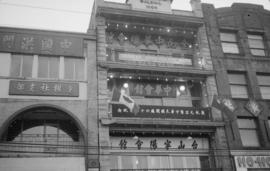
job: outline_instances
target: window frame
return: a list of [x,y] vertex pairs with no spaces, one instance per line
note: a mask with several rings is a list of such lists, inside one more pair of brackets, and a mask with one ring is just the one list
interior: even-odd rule
[[[247,148],[251,147],[255,148],[254,147],[256,148],[261,147],[259,132],[259,127],[257,122],[257,118],[253,117],[237,117],[237,124],[240,137],[242,144],[243,147],[247,147]],[[244,143],[248,141],[243,141],[241,133],[241,130],[246,131],[255,131],[256,135],[254,136],[257,137],[257,145],[245,145]],[[240,127],[239,122],[239,120],[252,120],[254,123],[255,128],[251,128],[253,127],[246,128]]]
[[[31,78],[33,77],[33,73],[34,59],[34,55],[29,54],[25,54],[11,53],[10,71],[9,74],[11,77],[18,77],[27,78]],[[30,57],[33,59],[30,59],[31,61],[30,76],[24,76],[23,73],[25,72],[23,72],[25,60],[24,57]],[[12,71],[13,66],[13,62],[14,58],[19,58],[19,72],[17,76],[13,75],[13,71]]]
[[[238,33],[235,31],[227,31],[221,30],[219,36],[221,44],[221,47],[224,54],[240,54],[240,48],[238,38]],[[229,45],[235,45],[237,48],[238,52],[228,52],[225,50],[224,49],[223,43],[225,43]],[[229,34],[234,36],[235,40],[223,40],[222,38],[222,34]]]
[[[228,82],[230,87],[231,97],[234,99],[248,99],[250,96],[248,84],[247,80],[246,73],[240,72],[232,72],[228,71],[227,73],[228,77]],[[245,87],[246,93],[246,97],[241,97],[241,94],[237,96],[236,97],[232,90],[232,86]],[[244,77],[245,83],[234,83],[230,81],[230,75],[242,75]]]
[[[38,55],[37,74],[37,78],[42,79],[46,79],[57,80],[61,79],[60,76],[61,71],[60,68],[61,70],[60,65],[61,67],[60,61],[61,63],[60,58],[60,56],[52,56],[42,55]],[[39,75],[40,63],[40,58],[44,58],[42,57],[49,58],[54,58],[58,60],[58,67],[57,72],[58,70],[57,77],[51,77],[51,61],[47,61],[47,68],[46,66],[47,70],[46,77],[43,77]]]
[[259,80],[259,78],[260,76],[269,77],[270,80],[270,74],[258,73],[256,73],[257,81],[261,96],[262,99],[265,100],[270,100],[270,96],[269,94],[269,98],[264,98],[261,88],[263,87],[268,88],[270,89],[270,83],[268,84],[261,84]]
[[[267,55],[267,50],[265,42],[265,38],[263,34],[259,33],[249,33],[251,32],[247,33],[247,40],[249,48],[251,55],[261,57],[266,57]],[[252,47],[250,43],[250,40],[261,40],[261,42],[263,46],[262,48],[256,47]],[[264,54],[264,55],[253,54],[252,50],[263,50]],[[262,38],[260,39],[250,38],[249,36],[259,36]]]
[[[85,79],[86,74],[85,70],[86,66],[85,67],[86,60],[85,58],[81,58],[75,57],[64,56],[63,63],[64,68],[63,69],[63,79],[66,80],[82,81],[86,80]],[[66,59],[70,59],[81,60],[82,64],[82,75],[83,73],[82,78],[77,78],[78,73],[76,72],[78,72],[78,68],[81,68],[77,66],[78,62],[73,61],[72,64],[72,78],[66,78]]]

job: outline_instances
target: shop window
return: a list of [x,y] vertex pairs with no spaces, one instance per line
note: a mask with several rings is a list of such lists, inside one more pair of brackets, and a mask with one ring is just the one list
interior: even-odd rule
[[259,56],[266,56],[265,51],[265,49],[263,37],[262,35],[248,34],[248,41],[250,50],[252,55]]
[[228,73],[229,85],[230,83],[231,94],[233,98],[248,98],[248,92],[246,79],[245,74],[233,73]]
[[59,57],[43,56],[39,56],[38,61],[38,77],[43,78],[52,78],[54,79],[59,78],[59,69],[60,59]]
[[260,146],[258,135],[258,132],[256,122],[254,118],[238,118],[237,121],[240,134],[243,146],[248,147],[256,147]]
[[220,32],[220,38],[223,51],[225,53],[239,54],[239,49],[237,40],[236,35],[235,33],[224,32]]
[[64,68],[65,66],[64,73],[64,77],[65,79],[76,80],[84,80],[84,59],[80,58],[71,58],[65,57],[64,60]]
[[260,89],[261,95],[263,99],[268,99],[269,101],[270,97],[270,76],[268,75],[257,75],[258,84]]
[[33,60],[33,56],[31,55],[25,55],[13,54],[11,57],[11,65],[10,76],[17,77],[32,77],[32,72]]

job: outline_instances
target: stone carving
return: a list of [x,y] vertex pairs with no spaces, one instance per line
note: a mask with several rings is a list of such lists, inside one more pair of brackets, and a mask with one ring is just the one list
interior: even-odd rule
[[155,43],[159,46],[163,45],[165,42],[165,40],[160,36],[158,36],[156,40],[155,38]]
[[126,38],[126,36],[122,33],[121,32],[118,36],[119,43],[120,45],[124,45]]
[[144,43],[146,46],[147,47],[153,44],[153,42],[151,38],[151,35],[146,35],[145,38]]
[[138,46],[142,43],[141,42],[139,35],[132,35],[131,38],[131,43],[136,46]]
[[115,35],[111,32],[107,34],[107,42],[108,44],[112,44],[113,42],[114,36]]
[[171,39],[169,39],[167,43],[167,47],[169,48],[176,49],[176,45],[177,47],[176,43],[177,42],[175,42]]

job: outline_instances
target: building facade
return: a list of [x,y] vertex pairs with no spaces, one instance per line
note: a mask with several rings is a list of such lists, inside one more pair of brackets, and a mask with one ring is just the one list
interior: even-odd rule
[[192,11],[171,10],[171,0],[158,1],[154,0],[128,0],[124,3],[114,3],[101,0],[95,3],[89,28],[97,31],[97,84],[98,88],[97,99],[97,113],[99,121],[99,169],[103,171],[133,169],[133,170],[146,169],[162,170],[167,169],[192,170],[232,170],[224,125],[220,111],[211,107],[212,99],[217,92],[216,88],[215,75],[212,64],[208,41],[206,33],[200,0],[191,0]]
[[269,113],[270,85],[269,55],[270,41],[270,11],[266,10],[261,5],[243,4],[236,3],[229,7],[215,9],[213,5],[207,4],[203,4],[203,11],[213,64],[216,74],[217,86],[219,95],[216,100],[220,103],[216,106],[222,111],[225,122],[227,135],[230,149],[230,154],[234,161],[234,170],[238,171],[257,170],[269,170],[270,166],[270,153],[269,149],[270,145]]
[[[91,115],[94,90],[87,90],[94,87],[88,86],[87,80],[92,80],[91,70],[95,68],[93,61],[95,61],[95,35],[92,31],[87,34],[69,33],[37,30],[6,28],[0,28],[0,116],[0,170],[38,170],[42,169],[55,170],[79,170],[84,171],[88,166],[88,161],[93,163],[97,161],[97,156],[90,154],[97,154],[97,148],[87,148],[90,147],[97,147],[97,129],[95,115]],[[88,141],[89,138],[94,141]]]

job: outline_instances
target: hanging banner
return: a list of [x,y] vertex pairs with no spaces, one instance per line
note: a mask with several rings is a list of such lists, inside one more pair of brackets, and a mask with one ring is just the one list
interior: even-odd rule
[[0,51],[6,52],[19,53],[26,53],[35,54],[48,55],[71,56],[83,57],[83,39],[78,37],[64,36],[58,36],[46,34],[30,34],[14,32],[0,32]]
[[185,107],[181,107],[161,106],[140,105],[139,108],[139,112],[136,114],[132,113],[128,108],[121,104],[112,104],[112,113],[113,117],[130,117],[151,118],[165,118],[186,119],[191,119],[206,120],[210,120],[211,112],[210,108],[205,108]]
[[131,83],[133,82],[129,83],[129,90],[130,96],[143,96],[160,97],[170,97],[175,98],[176,96],[176,85],[170,84],[164,84],[146,83]]

